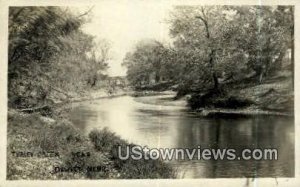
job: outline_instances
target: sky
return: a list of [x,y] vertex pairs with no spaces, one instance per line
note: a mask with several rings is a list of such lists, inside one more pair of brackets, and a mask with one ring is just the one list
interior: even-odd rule
[[126,75],[126,68],[121,66],[123,58],[128,51],[133,51],[136,43],[141,40],[146,39],[154,39],[163,42],[169,42],[169,31],[167,21],[169,13],[172,7],[171,6],[162,4],[161,1],[156,3],[152,1],[151,3],[145,3],[145,0],[140,3],[136,1],[131,3],[127,1],[127,3],[105,2],[89,7],[77,7],[78,11],[84,12],[93,7],[90,13],[90,21],[83,26],[82,29],[85,33],[90,34],[95,36],[95,40],[107,39],[111,45],[111,59],[109,62],[109,67],[108,74],[111,76],[121,76]]

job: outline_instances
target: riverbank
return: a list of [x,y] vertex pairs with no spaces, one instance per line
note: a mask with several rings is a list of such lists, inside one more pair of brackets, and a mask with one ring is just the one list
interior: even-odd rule
[[[175,172],[171,166],[159,160],[120,160],[117,154],[117,150],[118,145],[129,146],[133,145],[106,129],[92,131],[88,136],[85,135],[70,122],[67,114],[70,109],[69,100],[67,103],[55,105],[55,109],[48,115],[40,111],[35,111],[28,113],[18,111],[10,108],[8,112],[7,153],[7,179],[11,180],[28,179],[32,180],[37,179],[41,180],[58,179],[98,179],[133,178],[137,179],[150,178],[175,178]],[[102,98],[122,96],[125,93],[102,95]],[[90,97],[78,99],[72,102],[78,102],[87,99],[93,99]],[[99,94],[95,97],[100,98]]]
[[292,116],[294,115],[289,112],[279,112],[268,110],[263,110],[257,107],[253,106],[245,108],[239,109],[216,108],[199,108],[195,110],[189,110],[187,104],[188,106],[187,101],[189,97],[190,96],[183,97],[177,100],[174,100],[175,93],[172,94],[160,95],[155,95],[144,97],[136,97],[134,100],[141,103],[154,105],[171,106],[177,107],[186,108],[193,114],[200,117],[244,117],[248,116],[265,115],[286,116]]
[[58,94],[50,95],[48,101],[31,108],[27,108],[15,109],[20,112],[29,113],[38,113],[44,116],[48,116],[52,117],[55,116],[59,116],[70,108],[69,104],[75,103],[92,100],[110,98],[123,96],[132,94],[131,93],[131,92],[126,90],[120,89],[114,91],[114,92],[110,93],[105,89],[102,89],[98,90],[91,90],[91,91],[78,94],[73,93],[71,94],[67,94],[70,96],[66,98],[64,94]]
[[290,116],[294,116],[294,97],[293,84],[292,79],[284,77],[285,78],[275,78],[267,80],[263,83],[254,85],[250,83],[237,85],[229,89],[225,87],[225,94],[213,93],[212,94],[208,93],[200,95],[195,95],[190,101],[197,107],[194,107],[195,111],[199,113],[203,116],[242,115],[240,116],[257,115],[267,115]]
[[121,89],[117,89],[113,92],[109,93],[106,89],[100,89],[98,90],[93,90],[79,94],[72,94],[72,97],[62,97],[62,95],[56,95],[56,97],[52,96],[51,99],[52,100],[54,105],[56,105],[60,106],[67,103],[72,103],[85,101],[98,99],[109,98],[117,97],[131,94],[131,92],[127,90]]
[[[189,94],[179,98],[180,99],[174,99],[176,96],[176,92],[166,91],[161,94],[159,92],[141,91],[135,93],[136,97],[135,100],[141,103],[168,106],[176,106],[190,108],[189,110],[200,117],[235,116],[271,115],[286,116],[294,116],[294,105],[293,107],[294,98],[292,82],[290,78],[282,78],[278,77],[266,81],[261,84],[254,84],[254,82],[237,84],[229,89],[228,87],[220,93],[212,93],[206,92],[195,94]],[[147,96],[149,97],[142,97]]]
[[134,91],[129,94],[130,95],[133,97],[139,97],[154,96],[169,95],[174,95],[175,93],[175,92],[170,90],[166,91],[157,91],[149,90],[145,90],[143,91]]
[[279,112],[269,111],[256,109],[252,109],[246,108],[248,109],[199,109],[194,112],[197,115],[203,117],[244,117],[251,116],[266,115],[283,116],[292,117],[293,115],[289,113]]
[[155,92],[155,94],[151,95],[147,95],[145,96],[141,93],[136,93],[144,96],[139,96],[134,98],[135,101],[146,104],[158,105],[169,106],[186,107],[187,105],[187,98],[185,97],[179,98],[181,99],[174,100],[176,93],[177,92],[169,91],[161,94],[157,93],[159,92]]

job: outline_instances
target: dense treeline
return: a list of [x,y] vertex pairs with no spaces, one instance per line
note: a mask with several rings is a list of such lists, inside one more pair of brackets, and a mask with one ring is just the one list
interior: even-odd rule
[[[128,54],[124,60],[124,65],[128,67],[127,76],[132,86],[136,88],[145,87],[164,82],[172,82],[172,84],[177,86],[178,95],[184,95],[191,92],[196,93],[202,92],[206,90],[222,91],[223,85],[229,85],[235,82],[240,84],[244,80],[250,80],[258,84],[262,83],[282,69],[284,65],[288,68],[290,72],[293,72],[293,64],[294,48],[293,44],[294,36],[294,29],[293,6],[179,6],[174,8],[169,19],[170,27],[170,35],[173,41],[168,45],[162,44],[156,41],[140,42],[134,51]],[[286,61],[291,58],[292,63]]]
[[81,26],[87,21],[86,15],[88,12],[77,15],[66,7],[10,7],[9,12],[9,43],[8,90],[9,106],[16,108],[25,108],[36,107],[50,103],[58,99],[72,97],[77,93],[81,93],[95,86],[97,81],[104,77],[103,73],[108,67],[107,63],[109,46],[107,42],[103,40],[101,43],[96,43],[93,37],[85,33],[81,30]]
[[177,76],[173,73],[176,73],[176,68],[171,63],[172,53],[171,49],[166,47],[162,44],[156,41],[152,40],[145,40],[139,42],[136,47],[134,53],[128,53],[124,59],[123,65],[127,67],[127,78],[132,85],[137,86],[141,86],[149,84],[152,82],[159,82],[165,80],[175,80]]

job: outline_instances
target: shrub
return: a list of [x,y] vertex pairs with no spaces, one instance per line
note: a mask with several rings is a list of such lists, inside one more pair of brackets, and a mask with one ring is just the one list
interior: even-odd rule
[[107,152],[108,156],[113,163],[114,167],[120,174],[119,178],[134,178],[138,179],[145,178],[175,178],[175,173],[172,167],[168,164],[160,160],[147,160],[143,159],[139,160],[134,160],[130,158],[126,160],[120,160],[118,153],[118,148],[119,146],[123,147],[127,146],[132,147],[136,144],[129,144],[127,141],[123,140],[118,136],[111,132],[106,128],[102,130],[94,130],[90,132],[89,137],[93,143],[95,147],[95,149],[99,151],[103,151]]
[[248,99],[240,98],[236,96],[227,95],[227,93],[223,91],[217,90],[218,91],[212,90],[211,90],[207,93],[202,95],[200,94],[196,94],[192,95],[190,99],[188,101],[189,106],[193,109],[204,108],[223,108],[234,109],[243,108],[255,103]]

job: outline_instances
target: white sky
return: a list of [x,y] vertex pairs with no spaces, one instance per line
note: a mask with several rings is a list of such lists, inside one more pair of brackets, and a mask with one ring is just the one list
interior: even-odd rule
[[[112,59],[109,63],[110,67],[108,71],[109,75],[113,76],[124,75],[126,74],[126,69],[121,66],[123,58],[128,51],[132,51],[137,42],[143,39],[155,39],[164,42],[168,42],[169,38],[168,36],[169,32],[168,25],[166,21],[168,17],[171,6],[167,6],[161,2],[152,1],[151,3],[146,3],[145,1],[139,2],[135,1],[131,3],[127,1],[127,3],[105,2],[100,3],[94,6],[91,13],[91,21],[83,26],[83,30],[87,33],[96,36],[96,40],[107,39],[111,44],[111,53]],[[90,7],[80,7],[78,11],[82,12],[87,11]]]

